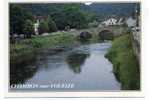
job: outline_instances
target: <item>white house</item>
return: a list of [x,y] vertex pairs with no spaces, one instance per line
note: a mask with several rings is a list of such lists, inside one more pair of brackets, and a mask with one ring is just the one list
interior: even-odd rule
[[121,25],[124,24],[125,20],[124,18],[119,18],[121,19],[117,20],[117,25]]
[[39,34],[38,29],[39,25],[39,21],[38,19],[36,23],[34,23],[34,29],[35,35],[38,35]]
[[112,25],[116,25],[117,23],[117,19],[113,18],[111,18],[101,23],[103,25],[107,26]]

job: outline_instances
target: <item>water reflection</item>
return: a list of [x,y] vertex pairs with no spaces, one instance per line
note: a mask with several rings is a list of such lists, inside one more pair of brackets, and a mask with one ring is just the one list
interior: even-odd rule
[[15,84],[20,84],[18,83],[22,84],[26,82],[25,81],[33,76],[36,72],[38,68],[39,67],[33,66],[11,66],[10,69],[10,85]]
[[78,41],[82,44],[89,44],[90,42],[90,40],[86,39],[81,39]]
[[69,68],[75,73],[80,73],[81,72],[81,68],[84,63],[86,59],[89,55],[90,54],[78,53],[72,53],[69,55],[68,56],[66,59],[67,63],[69,64]]
[[35,84],[42,85],[52,83],[74,83],[76,87],[67,89],[63,88],[53,88],[49,87],[45,88],[16,88],[13,90],[30,90],[41,91],[41,90],[45,91],[73,90],[80,90],[78,91],[87,90],[118,90],[120,89],[120,85],[116,79],[115,80],[114,74],[110,71],[112,71],[112,65],[104,56],[107,51],[107,49],[111,46],[111,42],[106,42],[108,43],[100,43],[92,44],[82,45],[79,47],[73,48],[72,50],[66,51],[53,55],[49,54],[43,55],[42,54],[37,56],[36,59],[35,63],[31,64],[30,66],[26,66],[24,67],[20,65],[21,66],[11,66],[10,71],[10,84],[20,84],[24,83],[26,86],[29,82],[31,84]]

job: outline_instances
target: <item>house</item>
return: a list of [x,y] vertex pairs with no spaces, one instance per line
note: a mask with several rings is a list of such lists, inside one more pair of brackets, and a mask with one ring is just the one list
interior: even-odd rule
[[102,22],[101,24],[105,26],[114,25],[118,24],[117,23],[117,19],[113,18],[111,18],[107,20]]
[[121,25],[125,23],[125,18],[121,18],[117,19],[117,25]]
[[38,35],[40,33],[38,31],[39,25],[42,20],[45,20],[49,17],[45,16],[34,16],[34,18],[36,21],[36,23],[34,23],[34,29],[35,35]]
[[113,17],[111,18],[110,18],[107,20],[100,23],[99,27],[105,26],[116,25],[121,25],[125,23],[125,18],[118,18],[114,17],[116,18]]
[[38,30],[39,24],[39,20],[37,20],[35,24],[34,22],[34,29],[35,35],[38,35],[39,34]]

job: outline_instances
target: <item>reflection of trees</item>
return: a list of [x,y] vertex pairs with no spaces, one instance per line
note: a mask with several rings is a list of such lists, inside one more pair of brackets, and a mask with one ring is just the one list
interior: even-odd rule
[[13,84],[19,84],[19,83],[23,84],[27,79],[32,77],[34,75],[38,68],[35,66],[23,66],[19,65],[21,66],[10,66],[10,85]]
[[82,44],[89,44],[91,42],[89,40],[85,39],[79,39],[79,42]]
[[84,64],[85,60],[89,55],[89,54],[75,53],[70,54],[67,58],[67,63],[69,64],[69,68],[72,70],[73,70],[74,73],[80,73],[81,71],[81,65]]

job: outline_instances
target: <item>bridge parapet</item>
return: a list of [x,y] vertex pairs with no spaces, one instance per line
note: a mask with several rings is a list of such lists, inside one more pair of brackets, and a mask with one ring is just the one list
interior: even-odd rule
[[122,34],[126,33],[127,29],[126,27],[122,26],[118,25],[120,26],[116,25],[113,25],[115,26],[111,26],[99,27],[98,30],[99,33],[105,30],[109,31],[109,32],[113,33],[114,36],[118,36]]
[[125,33],[126,32],[126,28],[122,26],[118,26],[114,25],[116,26],[110,26],[98,27],[86,29],[79,29],[81,30],[72,29],[69,31],[68,32],[76,36],[79,36],[81,32],[90,32],[88,33],[99,35],[100,33],[101,32],[105,30],[110,31],[108,32],[113,33],[114,36],[118,36]]

